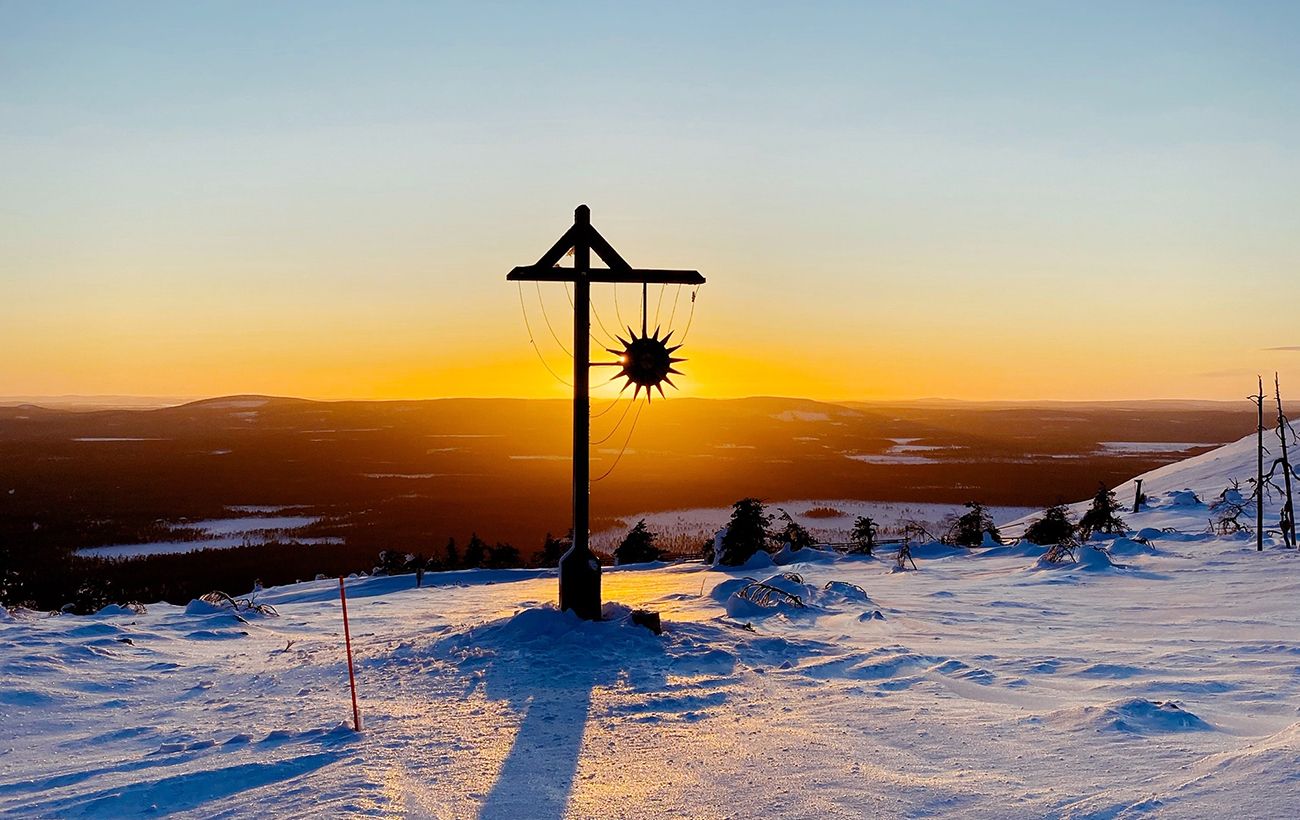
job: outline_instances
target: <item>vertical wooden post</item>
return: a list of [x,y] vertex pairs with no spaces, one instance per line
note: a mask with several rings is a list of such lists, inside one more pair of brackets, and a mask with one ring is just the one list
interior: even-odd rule
[[1142,498],[1142,489],[1143,479],[1139,478],[1136,481],[1135,493],[1132,512],[1136,514],[1140,511],[1140,506]]
[[590,465],[589,461],[590,417],[589,380],[590,368],[590,211],[586,205],[581,205],[575,210],[574,253],[574,337],[573,346],[574,368],[572,493],[573,515],[573,546],[559,561],[559,603],[562,610],[572,610],[582,619],[597,620],[601,617],[601,570],[599,562],[591,552],[589,546]]
[[345,642],[354,718],[354,731],[360,732],[362,728],[357,697],[353,660],[350,638],[350,630],[347,611],[344,577],[339,576],[339,590],[342,609],[345,637]]

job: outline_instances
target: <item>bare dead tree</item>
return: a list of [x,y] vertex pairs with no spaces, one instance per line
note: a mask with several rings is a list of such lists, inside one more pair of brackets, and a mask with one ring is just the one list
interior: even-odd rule
[[1263,537],[1264,533],[1263,516],[1265,497],[1264,474],[1264,426],[1263,405],[1265,397],[1263,391],[1262,376],[1257,376],[1258,382],[1258,394],[1246,398],[1257,405],[1257,472],[1254,489],[1254,498],[1256,510],[1256,535],[1257,551],[1263,551]]
[[1292,476],[1287,444],[1287,434],[1295,435],[1283,410],[1278,376],[1275,372],[1275,394],[1277,406],[1277,433],[1281,448],[1281,456],[1280,461],[1284,478],[1285,496],[1280,522],[1285,544],[1289,548],[1296,548],[1295,519],[1292,488]]

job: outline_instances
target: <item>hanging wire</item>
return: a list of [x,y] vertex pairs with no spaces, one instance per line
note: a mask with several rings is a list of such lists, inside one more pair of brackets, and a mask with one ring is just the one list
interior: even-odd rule
[[625,407],[623,413],[607,435],[596,441],[592,442],[593,446],[602,444],[609,440],[618,431],[627,415],[628,412],[634,402],[629,402]]
[[682,335],[677,341],[679,345],[683,343],[689,333],[693,319],[695,308],[696,299],[701,286],[698,285],[693,288],[691,296],[691,306],[686,325]]
[[618,403],[621,398],[619,397],[610,402],[606,408],[597,413],[590,415],[590,419],[594,420],[600,418],[612,410]]
[[668,324],[670,332],[673,327],[677,307],[683,285],[678,283],[675,293],[672,310],[670,314],[670,318]]
[[661,286],[656,309],[655,323],[657,328],[659,325],[660,313],[662,306],[666,285],[667,284],[661,284]]
[[627,326],[621,316],[621,311],[618,298],[618,283],[613,283],[614,295],[614,301],[616,309],[616,317],[618,320],[618,325],[620,329]]
[[641,411],[648,402],[638,402],[638,408],[633,420],[627,436],[618,454],[608,470],[599,477],[593,480],[593,483],[601,481],[609,476],[618,465],[626,451],[632,436],[634,434]]
[[522,292],[522,284],[517,282],[520,306],[526,330],[528,334],[530,345],[545,368],[550,374],[554,378],[562,384],[569,387],[573,387],[572,383],[569,382],[557,374],[547,361],[536,344],[527,315],[524,298]]
[[572,358],[573,354],[564,344],[554,330],[549,320],[545,307],[540,288],[540,283],[535,281],[539,304],[547,327],[553,338],[566,355]]
[[606,341],[602,341],[596,340],[593,334],[593,340],[597,341],[600,346],[604,346],[607,344],[611,346],[615,346],[619,344],[616,340],[615,334],[610,333],[604,324],[599,312],[594,301],[592,301],[590,306],[593,314],[597,321],[598,325],[607,338]]

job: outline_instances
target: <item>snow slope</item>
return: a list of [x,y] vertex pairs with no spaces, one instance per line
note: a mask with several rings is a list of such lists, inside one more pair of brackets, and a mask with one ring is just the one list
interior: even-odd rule
[[[619,605],[608,607],[609,621],[586,624],[553,609],[554,574],[541,571],[477,571],[432,575],[423,590],[409,576],[349,580],[349,602],[366,731],[352,733],[336,582],[310,582],[261,592],[279,618],[154,604],[144,615],[119,610],[89,617],[0,614],[0,815],[47,817],[187,816],[642,817],[1127,817],[1290,817],[1300,799],[1300,644],[1295,603],[1300,593],[1300,557],[1272,542],[1259,554],[1248,536],[1220,537],[1204,533],[1205,509],[1161,507],[1166,494],[1188,486],[1210,495],[1235,468],[1235,445],[1150,474],[1145,488],[1163,501],[1129,520],[1134,529],[1187,520],[1186,532],[1160,534],[1150,545],[1117,543],[1113,560],[1040,569],[1037,549],[1020,545],[971,553],[932,545],[916,549],[920,572],[892,572],[889,557],[809,561],[781,567],[719,572],[692,563],[607,570],[605,598],[662,612],[663,637],[629,623]],[[797,596],[744,601],[745,575]]]

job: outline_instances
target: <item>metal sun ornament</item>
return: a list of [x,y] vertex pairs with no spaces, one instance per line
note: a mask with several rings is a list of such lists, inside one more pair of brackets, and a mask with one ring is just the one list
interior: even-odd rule
[[674,332],[670,330],[663,338],[659,338],[660,327],[656,327],[653,335],[643,331],[639,337],[629,325],[628,330],[629,340],[616,335],[617,340],[623,345],[623,349],[606,348],[607,351],[617,356],[622,368],[611,380],[622,378],[627,379],[620,391],[620,396],[629,387],[635,385],[633,400],[637,399],[641,390],[645,389],[648,402],[651,397],[651,388],[656,388],[664,398],[663,382],[675,388],[669,374],[683,374],[673,366],[687,359],[672,356],[682,345],[667,346]]

